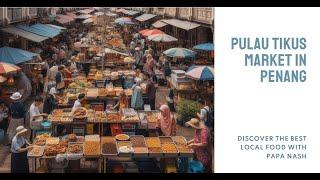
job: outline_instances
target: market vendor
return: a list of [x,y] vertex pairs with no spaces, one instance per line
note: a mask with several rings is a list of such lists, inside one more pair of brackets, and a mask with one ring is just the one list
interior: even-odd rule
[[176,134],[176,120],[174,116],[171,112],[169,107],[166,105],[162,105],[160,108],[160,113],[158,117],[157,126],[157,128],[160,130],[158,131],[160,135],[169,136],[175,136]]
[[30,129],[32,130],[31,132],[31,136],[29,137],[32,137],[34,129],[35,130],[40,130],[41,128],[41,123],[43,120],[42,116],[46,116],[49,114],[40,113],[39,107],[40,107],[43,102],[43,98],[41,96],[37,96],[35,99],[35,100],[31,105],[29,111]]
[[186,122],[186,126],[189,126],[195,129],[195,132],[194,137],[192,140],[188,141],[188,146],[190,146],[194,151],[196,160],[200,161],[204,167],[206,173],[211,173],[212,168],[211,167],[212,163],[211,146],[210,148],[211,137],[210,133],[208,129],[205,125],[204,122],[196,118],[192,118],[190,121]]
[[120,110],[124,108],[129,108],[129,100],[127,96],[123,90],[120,94],[118,103],[112,108],[114,109],[118,108]]
[[19,91],[15,93],[10,96],[10,97],[13,101],[11,105],[9,107],[10,118],[8,130],[8,134],[9,142],[11,142],[16,132],[15,132],[17,127],[23,125],[26,112],[24,106],[24,104],[20,101],[22,96]]
[[57,99],[58,99],[60,98],[56,95],[57,93],[56,88],[54,87],[52,87],[46,97],[45,102],[44,100],[43,111],[44,113],[51,114],[54,109],[58,106]]
[[12,140],[11,147],[11,173],[29,173],[29,167],[27,155],[28,150],[32,149],[33,145],[32,147],[29,142],[26,139],[27,129],[23,126],[19,126],[16,128],[16,132],[15,135]]
[[74,103],[72,110],[73,113],[77,108],[82,107],[81,103],[81,101],[82,103],[85,98],[85,94],[84,93],[80,93],[82,94],[79,94],[77,99]]

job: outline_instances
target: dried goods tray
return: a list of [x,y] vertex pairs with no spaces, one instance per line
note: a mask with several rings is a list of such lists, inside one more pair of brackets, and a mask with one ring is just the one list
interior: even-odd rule
[[[132,135],[131,137],[130,135],[130,140],[133,147],[134,152],[133,155],[135,157],[147,157],[148,155],[148,149],[146,145],[144,136],[140,135]],[[135,148],[142,149],[140,148],[145,148],[145,151],[143,152],[137,152],[137,149]],[[134,140],[138,138],[142,139],[141,140],[141,141],[142,142],[138,143]]]
[[[30,152],[29,150],[27,156],[30,157],[42,157],[45,149],[45,146],[35,146]],[[33,153],[35,148],[36,148],[40,151],[38,152],[40,153],[36,154]]]
[[[171,137],[161,136],[159,137],[161,144],[161,146],[163,153],[165,157],[177,157],[179,154],[178,150],[174,142]],[[164,143],[168,143],[175,147],[176,152],[165,152],[163,149],[163,144],[166,144]]]
[[[110,136],[105,136],[107,137],[101,137],[101,152],[102,156],[117,156],[119,154],[117,146],[117,143],[115,138]],[[107,142],[114,143],[115,149],[116,152],[114,153],[104,153],[103,148],[104,144],[109,143]]]
[[[130,138],[130,142],[131,140],[132,147],[147,147],[146,145],[144,136],[140,135],[131,135]],[[136,139],[139,139],[139,137],[141,141],[140,144],[136,142]]]
[[[145,137],[146,146],[148,147],[148,153],[149,157],[162,157],[164,156],[161,148],[161,145],[159,137]],[[148,144],[149,139],[153,139],[157,142],[155,143],[157,144],[150,146],[149,142]],[[160,150],[157,152],[150,151],[150,147],[152,149],[157,148]]]
[[133,153],[133,152],[134,151],[128,152],[123,152],[118,148],[120,148],[120,144],[125,143],[127,143],[130,149],[131,148],[133,150],[132,147],[132,145],[130,141],[117,141],[117,147],[119,154],[119,156],[126,157],[131,157]]
[[[96,140],[88,140],[87,142],[87,139],[84,143],[84,149],[83,147],[84,152],[84,156],[89,158],[92,157],[92,158],[96,157],[100,157],[101,153],[100,155],[101,152],[99,151],[101,150],[100,145],[101,147],[100,142],[100,138],[98,142]],[[88,154],[86,150],[88,148],[87,145],[88,142],[92,142],[95,141],[97,142],[95,142],[97,146],[96,149],[97,147],[96,151],[95,149],[96,153]]]
[[[69,142],[68,145],[67,154],[74,154],[79,155],[77,154],[82,155],[83,155],[84,148],[83,143],[79,142]],[[81,147],[81,152],[80,153],[76,153],[70,152],[70,147],[73,145],[80,145]]]
[[171,137],[175,144],[178,150],[180,156],[187,157],[193,157],[194,153],[193,149],[191,148],[187,148],[191,151],[189,152],[180,151],[179,147],[180,145],[184,145],[187,146],[187,141],[185,137],[181,136],[173,136]]

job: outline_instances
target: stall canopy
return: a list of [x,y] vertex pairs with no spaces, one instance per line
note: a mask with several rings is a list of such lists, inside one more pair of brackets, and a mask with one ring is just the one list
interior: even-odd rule
[[126,10],[121,12],[127,15],[133,16],[139,13],[138,11]]
[[66,15],[71,18],[74,19],[78,16],[74,13],[72,12],[67,12]]
[[20,49],[3,46],[5,47],[0,48],[0,61],[12,64],[17,64],[32,60],[33,58],[38,56],[39,54],[34,53]]
[[105,53],[113,53],[122,55],[127,56],[129,56],[129,54],[120,52],[109,48],[105,48]]
[[200,80],[204,80],[202,81],[209,80],[213,80],[214,78],[214,68],[209,66],[193,66],[189,68],[186,74],[186,76],[187,76],[193,79]]
[[146,29],[138,32],[140,33],[140,34],[144,36],[148,36],[158,34],[164,34],[164,32],[160,30],[156,29]]
[[170,42],[177,41],[178,39],[174,37],[167,34],[156,34],[148,36],[148,40],[158,42]]
[[109,12],[104,14],[107,16],[112,17],[118,16],[117,15],[117,14]]
[[93,14],[96,16],[101,16],[105,14],[102,12],[97,12]]
[[85,10],[80,10],[77,12],[84,14],[89,14],[93,12],[94,11],[96,10],[92,9],[83,9]]
[[61,30],[65,30],[68,29],[64,27],[51,24],[45,24],[48,26],[52,26],[50,27],[56,28]]
[[156,28],[161,28],[169,24],[163,22],[160,20],[157,21],[151,25]]
[[[2,62],[0,62],[0,74],[6,74],[16,72],[21,70],[21,68],[13,64]],[[1,76],[0,77],[4,78],[5,77]]]
[[170,49],[169,49],[163,52],[166,55],[170,57],[186,58],[194,58],[196,53],[193,51],[189,49],[183,48],[172,48]]
[[125,17],[120,18],[115,19],[115,21],[114,22],[121,25],[130,24],[135,24],[130,20],[132,19]]
[[196,28],[200,26],[200,24],[195,23],[188,21],[184,21],[176,19],[166,19],[161,21],[163,21],[163,22],[176,27],[183,29],[188,31],[189,30]]
[[54,37],[60,34],[61,33],[61,29],[60,29],[53,27],[43,24],[38,23],[33,25],[30,27],[37,29],[42,30],[40,31],[46,32],[52,36],[53,37]]
[[93,16],[88,14],[82,14],[84,15],[80,15],[75,18],[78,19],[87,19]]
[[74,18],[71,17],[66,15],[58,14],[60,15],[57,15],[55,20],[61,24],[66,24],[71,22],[74,21]]
[[135,18],[137,20],[141,22],[143,22],[151,19],[157,16],[158,15],[150,14],[143,14]]
[[17,25],[16,27],[23,30],[33,33],[38,35],[47,37],[52,38],[58,35],[61,31],[61,30],[56,29],[49,26],[48,26],[41,24],[36,24],[31,26],[21,25]]
[[29,40],[35,42],[39,43],[49,38],[47,37],[41,36],[24,30],[14,27],[9,27],[1,29],[3,31],[7,33],[14,34],[12,35],[17,35],[24,38]]

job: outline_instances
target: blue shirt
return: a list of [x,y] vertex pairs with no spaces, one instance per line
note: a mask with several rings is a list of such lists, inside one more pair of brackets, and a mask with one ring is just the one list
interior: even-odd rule
[[12,140],[11,147],[11,152],[14,153],[19,153],[18,150],[19,149],[25,145],[26,143],[26,141],[24,137],[20,136],[14,136]]

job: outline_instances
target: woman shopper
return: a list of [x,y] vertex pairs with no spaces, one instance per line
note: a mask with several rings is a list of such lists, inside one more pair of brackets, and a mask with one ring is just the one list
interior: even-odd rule
[[176,121],[173,114],[171,113],[170,108],[166,105],[162,105],[160,108],[160,113],[158,117],[157,127],[159,128],[159,131],[158,131],[160,135],[169,136],[175,136],[176,134]]
[[23,103],[20,101],[22,97],[23,96],[19,93],[21,92],[17,92],[10,96],[10,97],[13,101],[11,105],[9,107],[10,118],[8,130],[8,134],[9,142],[11,142],[16,132],[15,132],[17,127],[22,125],[24,124],[24,120],[26,113]]
[[188,142],[188,146],[190,146],[194,151],[196,160],[200,161],[204,167],[206,173],[211,173],[212,169],[211,167],[212,163],[212,158],[210,142],[211,142],[211,137],[209,129],[205,126],[204,122],[196,118],[192,118],[190,121],[186,122],[186,126],[189,126],[195,129],[195,131],[194,138]]
[[29,149],[32,149],[33,145],[32,147],[29,142],[26,139],[27,129],[23,126],[19,126],[16,128],[16,132],[15,135],[12,140],[11,147],[11,173],[29,173],[29,167],[27,155]]
[[133,88],[133,93],[131,101],[131,108],[135,109],[136,110],[142,110],[143,108],[144,102],[143,104],[142,92],[142,88],[140,87],[141,81],[139,78],[136,82],[137,83],[133,85],[132,90]]

